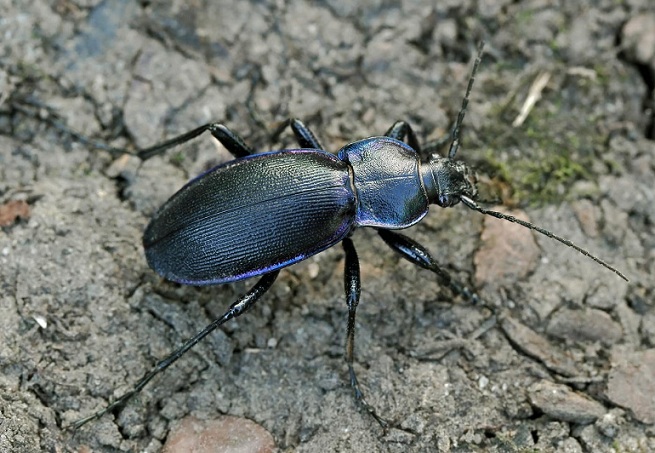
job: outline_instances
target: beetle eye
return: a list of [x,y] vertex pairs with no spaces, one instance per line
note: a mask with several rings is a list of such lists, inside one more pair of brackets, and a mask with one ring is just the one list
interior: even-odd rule
[[460,201],[458,196],[454,194],[442,194],[438,197],[437,204],[441,207],[451,207],[455,205]]

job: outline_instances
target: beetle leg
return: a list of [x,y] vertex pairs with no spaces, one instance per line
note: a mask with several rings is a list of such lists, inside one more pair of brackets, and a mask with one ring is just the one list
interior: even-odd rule
[[210,333],[230,319],[237,317],[247,311],[254,305],[256,301],[268,291],[280,272],[274,271],[263,276],[249,291],[233,304],[230,307],[222,316],[216,319],[201,331],[168,356],[160,361],[145,375],[135,384],[133,388],[112,402],[103,409],[90,416],[77,421],[70,426],[71,429],[76,429],[82,426],[88,422],[99,418],[105,414],[123,405],[146,386],[150,380],[163,371]]
[[447,271],[440,267],[430,254],[425,247],[404,235],[388,230],[378,229],[378,233],[385,242],[389,246],[407,260],[419,266],[435,273],[441,280],[445,284],[456,294],[460,295],[475,304],[480,300],[476,293],[470,291],[467,287],[460,284],[453,279]]
[[318,149],[322,150],[324,149],[315,135],[303,122],[295,118],[289,118],[282,122],[275,130],[272,135],[272,140],[277,140],[279,136],[287,127],[291,128],[294,135],[301,148]]
[[424,143],[423,148],[423,156],[430,156],[434,154],[437,154],[453,139],[456,125],[456,123],[453,123],[449,130],[442,136],[430,142]]
[[385,134],[385,136],[396,139],[404,142],[407,137],[407,144],[411,147],[419,154],[421,154],[421,147],[419,143],[415,133],[409,123],[405,121],[397,121],[389,128]]
[[243,139],[227,127],[218,123],[212,123],[207,125],[207,128],[216,139],[220,141],[231,154],[238,158],[244,157],[248,155],[255,154],[255,151],[248,146]]
[[408,123],[404,121],[396,121],[384,135],[404,142],[407,137],[407,144],[411,147],[416,150],[419,155],[424,159],[428,159],[432,155],[438,153],[444,146],[450,142],[455,131],[456,123],[454,123],[445,135],[433,141],[420,145],[414,131]]
[[318,140],[313,132],[301,121],[295,118],[289,119],[289,124],[297,140],[302,148],[310,148],[323,150],[324,149]]
[[209,123],[176,137],[156,145],[138,151],[136,155],[144,161],[171,148],[187,142],[195,138],[206,131],[210,131],[213,136],[222,143],[231,154],[238,158],[256,153],[244,142],[244,140],[221,123]]
[[367,412],[372,415],[381,426],[386,429],[389,423],[379,416],[371,405],[367,403],[360,388],[353,366],[354,360],[354,337],[356,310],[359,300],[361,287],[359,263],[358,257],[351,238],[345,238],[342,242],[345,253],[345,270],[344,274],[346,299],[348,307],[348,316],[346,346],[345,356],[348,367],[350,377],[351,385],[354,391],[356,399]]

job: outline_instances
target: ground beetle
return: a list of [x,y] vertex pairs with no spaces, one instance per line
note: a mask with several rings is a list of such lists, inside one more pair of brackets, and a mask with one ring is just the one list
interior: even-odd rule
[[77,428],[121,405],[138,392],[156,375],[165,369],[217,327],[248,310],[271,286],[282,268],[303,260],[341,242],[345,251],[345,289],[348,312],[346,348],[345,356],[356,399],[382,426],[387,424],[363,398],[353,367],[355,315],[360,295],[359,261],[350,235],[358,227],[373,227],[391,248],[413,263],[432,271],[457,294],[474,301],[477,296],[458,284],[438,265],[425,248],[408,237],[392,231],[412,226],[427,214],[429,203],[449,208],[460,202],[478,212],[517,223],[572,247],[627,280],[618,270],[569,241],[522,220],[480,207],[475,202],[477,191],[473,172],[463,163],[453,160],[459,146],[459,133],[482,52],[481,44],[453,131],[453,139],[447,158],[434,155],[425,163],[419,160],[420,146],[411,126],[403,121],[396,122],[383,137],[372,137],[346,145],[335,155],[324,151],[314,134],[299,120],[291,119],[284,124],[291,128],[301,148],[256,154],[242,139],[222,124],[211,123],[138,153],[143,160],[209,131],[237,158],[212,169],[187,183],[158,210],[145,230],[143,241],[148,264],[166,279],[188,285],[214,285],[260,276],[260,280],[222,315],[169,356],[162,360],[129,391],[102,410],[73,424]]

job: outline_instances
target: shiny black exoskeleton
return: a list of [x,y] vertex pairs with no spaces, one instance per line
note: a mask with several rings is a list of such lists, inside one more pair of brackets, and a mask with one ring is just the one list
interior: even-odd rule
[[158,364],[127,393],[99,412],[76,423],[75,428],[126,402],[152,379],[217,327],[248,310],[273,284],[281,268],[303,260],[341,242],[345,252],[345,289],[348,312],[346,359],[356,398],[383,426],[387,424],[364,400],[353,368],[355,315],[360,295],[359,261],[350,234],[358,227],[373,227],[390,247],[410,261],[433,272],[456,293],[475,301],[475,294],[453,281],[431,256],[427,249],[409,238],[394,231],[412,226],[426,215],[430,204],[451,207],[461,202],[471,209],[520,224],[573,247],[623,277],[618,271],[569,241],[524,221],[479,207],[474,200],[477,194],[474,175],[464,163],[453,160],[459,146],[459,131],[480,57],[479,53],[453,133],[453,141],[447,158],[434,155],[426,162],[421,162],[419,142],[408,123],[401,121],[394,124],[383,137],[368,138],[346,145],[335,155],[324,151],[314,134],[298,119],[287,120],[301,148],[256,154],[238,136],[223,125],[212,123],[139,153],[145,159],[210,131],[236,158],[190,181],[164,204],[153,217],[144,234],[143,241],[148,264],[167,280],[193,285],[221,284],[261,275],[261,279],[219,318]]
[[[307,258],[346,239],[355,228],[367,226],[382,229],[401,229],[413,225],[425,216],[431,202],[447,208],[459,202],[460,196],[475,197],[476,189],[465,165],[438,157],[421,164],[417,152],[402,141],[387,137],[375,137],[352,143],[341,149],[337,156],[320,149],[318,143],[312,143],[312,149],[285,150],[248,156],[224,164],[191,181],[169,200],[153,217],[144,234],[144,245],[149,265],[167,279],[185,284],[201,285],[226,283],[274,271]],[[308,130],[297,120],[291,120],[294,130]]]

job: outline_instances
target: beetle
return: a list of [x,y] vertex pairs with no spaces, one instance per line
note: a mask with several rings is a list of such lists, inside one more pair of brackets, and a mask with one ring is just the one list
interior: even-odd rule
[[446,158],[435,154],[425,163],[420,158],[421,147],[409,123],[399,120],[383,136],[367,138],[346,145],[335,155],[325,151],[311,130],[298,119],[286,120],[284,127],[290,127],[301,148],[255,153],[238,135],[222,124],[210,123],[136,154],[144,160],[172,147],[182,144],[208,131],[225,146],[235,159],[212,169],[190,181],[168,200],[153,216],[144,233],[143,242],[148,265],[165,279],[188,285],[217,285],[259,276],[259,280],[222,315],[154,367],[126,393],[98,412],[73,424],[77,428],[123,404],[142,389],[154,376],[160,373],[216,328],[250,309],[273,284],[281,269],[314,255],[341,242],[345,253],[345,293],[348,309],[345,357],[356,401],[384,427],[388,424],[364,399],[354,369],[354,335],[356,311],[360,296],[360,274],[358,257],[350,235],[357,228],[374,227],[385,243],[410,262],[434,272],[454,293],[473,301],[477,300],[476,294],[454,281],[436,262],[425,247],[394,230],[407,228],[419,222],[427,213],[430,203],[446,208],[461,202],[470,209],[522,225],[571,247],[627,280],[621,272],[573,243],[544,229],[511,216],[483,208],[474,201],[477,194],[475,174],[464,162],[454,160],[459,146],[459,133],[482,52],[480,47],[453,131],[453,139]]

